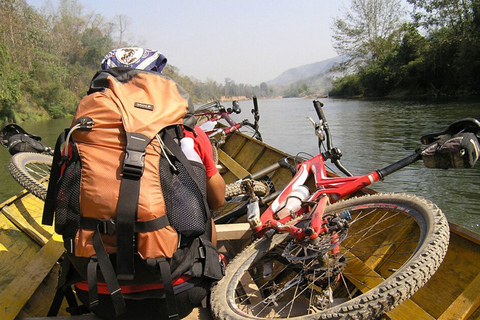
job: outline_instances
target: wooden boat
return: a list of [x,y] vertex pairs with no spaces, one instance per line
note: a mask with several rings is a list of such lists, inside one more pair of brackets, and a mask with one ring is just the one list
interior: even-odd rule
[[[0,319],[45,317],[54,296],[59,267],[58,260],[64,252],[60,237],[54,234],[52,228],[41,225],[41,219],[43,202],[25,191],[4,202],[0,206],[1,210],[0,223],[2,230],[0,234],[1,257],[0,262]],[[409,299],[385,315],[383,319],[480,319],[480,236],[450,222],[451,235],[449,248],[443,263],[429,282]],[[240,133],[229,136],[225,144],[219,149],[219,161],[222,167],[222,174],[226,182],[229,183],[256,172],[290,155]],[[250,238],[248,223],[237,223],[218,226],[220,244],[227,245],[231,248],[241,248]],[[282,189],[291,178],[290,170],[281,168],[270,177],[277,190]],[[196,310],[187,319],[211,319],[208,310]],[[58,316],[68,315],[64,310]],[[368,189],[361,192],[374,192]],[[95,316],[87,316],[89,320]]]

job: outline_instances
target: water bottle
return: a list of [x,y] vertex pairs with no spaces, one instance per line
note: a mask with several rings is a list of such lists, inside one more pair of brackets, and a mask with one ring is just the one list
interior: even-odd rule
[[180,140],[181,149],[187,158],[189,160],[199,162],[199,163],[203,163],[200,157],[197,153],[194,148],[194,141],[191,137],[186,137]]
[[259,227],[261,226],[260,214],[260,210],[258,200],[248,204],[247,208],[247,220],[250,225],[252,230],[254,230]]
[[302,201],[306,200],[310,195],[308,187],[304,185],[300,185],[294,189],[289,195],[282,205],[280,206],[280,210],[276,212],[276,219],[282,219],[289,215],[294,217],[296,212],[301,208]]

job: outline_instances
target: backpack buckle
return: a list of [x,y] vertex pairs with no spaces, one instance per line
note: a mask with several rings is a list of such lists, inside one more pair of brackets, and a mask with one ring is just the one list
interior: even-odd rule
[[125,159],[124,159],[122,171],[125,176],[136,178],[140,178],[143,174],[144,168],[144,162],[145,152],[135,151],[137,150],[131,150],[127,149],[125,155]]
[[99,223],[99,232],[103,234],[112,235],[114,235],[116,232],[116,224],[115,220],[111,219],[101,219]]

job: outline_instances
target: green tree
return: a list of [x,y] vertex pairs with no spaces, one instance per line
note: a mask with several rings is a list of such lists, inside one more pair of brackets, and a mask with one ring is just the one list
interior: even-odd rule
[[358,67],[363,65],[380,61],[389,55],[401,38],[402,28],[406,12],[403,8],[400,0],[351,0],[349,10],[344,9],[343,15],[334,19],[332,28],[333,34],[333,45],[338,54],[347,57],[350,64]]
[[363,96],[364,92],[364,88],[360,82],[360,77],[356,74],[351,74],[337,79],[333,81],[333,86],[329,94],[330,96],[335,97],[350,97]]
[[455,94],[476,93],[480,92],[480,0],[445,0],[441,1],[407,0],[413,7],[413,15],[415,26],[422,29],[427,33],[429,41],[429,49],[426,53],[425,61],[428,65],[429,72],[432,80],[431,84],[435,91],[441,94]]

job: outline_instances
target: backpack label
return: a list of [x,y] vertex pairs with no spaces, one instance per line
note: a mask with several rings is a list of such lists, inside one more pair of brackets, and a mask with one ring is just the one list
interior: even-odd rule
[[136,108],[137,108],[145,110],[153,111],[154,107],[153,105],[144,103],[136,102],[134,104],[135,109]]

